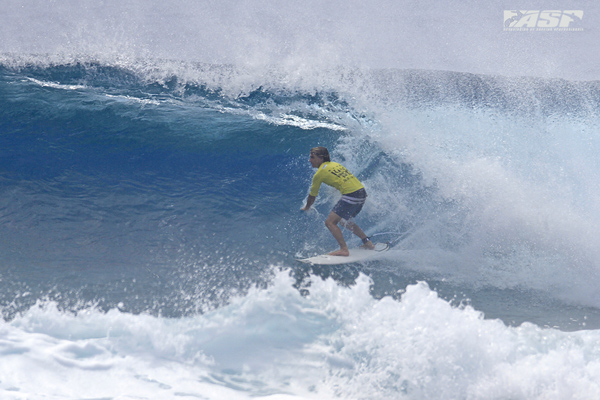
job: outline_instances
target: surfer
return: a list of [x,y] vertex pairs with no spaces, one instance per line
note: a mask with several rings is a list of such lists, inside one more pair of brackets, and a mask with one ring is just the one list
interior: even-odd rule
[[369,237],[352,220],[361,210],[365,202],[367,194],[362,183],[343,166],[339,163],[331,162],[327,147],[316,147],[311,149],[309,160],[313,168],[317,168],[317,171],[313,177],[312,184],[306,204],[301,210],[308,211],[313,204],[319,191],[320,185],[324,183],[341,191],[342,197],[333,208],[326,220],[325,224],[339,244],[340,249],[328,254],[338,256],[349,256],[349,251],[341,230],[338,226],[339,222],[363,241],[363,247],[367,249],[375,249]]

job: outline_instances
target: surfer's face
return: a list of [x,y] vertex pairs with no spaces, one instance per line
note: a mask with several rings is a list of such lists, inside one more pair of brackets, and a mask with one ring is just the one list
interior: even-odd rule
[[310,157],[309,160],[313,168],[318,168],[323,162],[323,158],[314,154],[315,153],[310,153]]

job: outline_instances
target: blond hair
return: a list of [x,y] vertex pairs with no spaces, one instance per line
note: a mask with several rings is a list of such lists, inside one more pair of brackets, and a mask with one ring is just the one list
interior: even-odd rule
[[323,158],[324,162],[330,162],[330,156],[327,148],[321,146],[319,147],[315,147],[310,150],[310,153],[315,155],[316,156]]

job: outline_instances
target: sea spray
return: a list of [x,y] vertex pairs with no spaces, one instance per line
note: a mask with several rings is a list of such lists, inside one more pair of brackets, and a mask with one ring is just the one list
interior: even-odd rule
[[[76,314],[60,312],[52,303],[38,305],[2,326],[4,363],[2,389],[7,397],[47,395],[51,398],[71,398],[71,393],[84,393],[90,397],[138,396],[149,398],[169,397],[183,392],[216,399],[231,396],[238,398],[272,396],[285,393],[294,394],[291,398],[407,398],[457,399],[470,398],[584,398],[600,394],[598,383],[600,371],[599,337],[595,331],[565,333],[528,324],[511,328],[496,320],[485,320],[483,314],[469,307],[456,307],[443,300],[424,283],[409,285],[399,301],[386,297],[378,301],[369,294],[370,279],[360,276],[354,286],[344,288],[332,280],[312,279],[308,295],[302,295],[292,287],[288,271],[278,272],[269,288],[252,290],[245,296],[233,299],[229,305],[203,315],[174,319],[124,313],[115,309],[106,313],[93,309],[83,310]],[[56,387],[50,383],[66,376],[75,377]]]

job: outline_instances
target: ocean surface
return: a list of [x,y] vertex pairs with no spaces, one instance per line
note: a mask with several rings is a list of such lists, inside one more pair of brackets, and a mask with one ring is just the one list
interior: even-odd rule
[[[327,68],[306,76],[276,68],[258,72],[234,66],[154,59],[103,60],[2,54],[0,62],[0,399],[600,399],[600,81],[574,81],[418,70]],[[323,221],[340,195],[323,187],[312,212],[301,213],[313,173],[307,158],[313,146],[325,146],[364,183],[370,197],[356,221],[374,240],[393,243],[383,260],[332,267],[307,266],[295,260],[337,248]],[[351,246],[360,243],[345,232]]]

